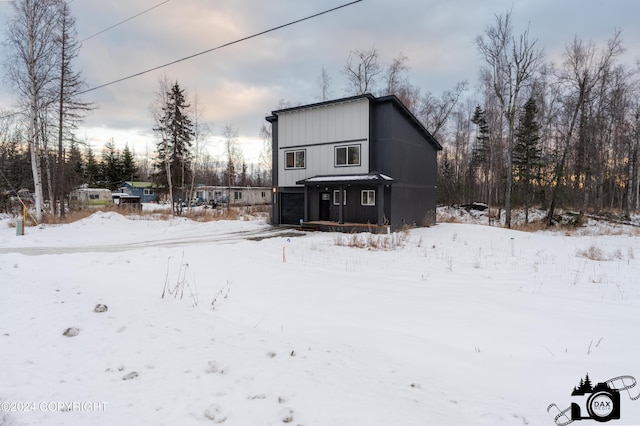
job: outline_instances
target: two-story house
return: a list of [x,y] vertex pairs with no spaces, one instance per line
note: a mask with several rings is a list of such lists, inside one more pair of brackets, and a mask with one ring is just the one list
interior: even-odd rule
[[272,160],[273,196],[272,224],[321,223],[387,225],[396,230],[404,225],[419,226],[435,223],[437,171],[437,152],[443,148],[396,96],[376,97],[367,94],[352,97],[274,111],[267,119],[272,125]]

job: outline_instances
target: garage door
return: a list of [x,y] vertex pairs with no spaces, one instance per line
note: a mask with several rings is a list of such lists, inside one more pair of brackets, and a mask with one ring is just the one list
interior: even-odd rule
[[281,193],[281,224],[300,224],[300,219],[304,218],[304,193]]

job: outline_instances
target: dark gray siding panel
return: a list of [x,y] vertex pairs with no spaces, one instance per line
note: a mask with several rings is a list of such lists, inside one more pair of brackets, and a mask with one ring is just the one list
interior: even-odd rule
[[[271,122],[272,144],[272,184],[275,188],[279,186],[278,166],[278,124],[277,117],[274,116],[267,119]],[[280,206],[277,202],[278,198],[275,193],[272,202],[272,213],[271,222],[274,226],[280,224]]]
[[398,228],[405,225],[416,226],[430,225],[435,223],[435,189],[407,187],[400,185],[394,185],[391,196],[392,200],[392,217],[391,221],[394,228]]
[[379,102],[372,109],[372,146],[371,160],[372,168],[394,178],[391,193],[391,207],[389,220],[394,227],[399,227],[405,224],[421,226],[435,221],[435,211],[437,176],[437,151],[435,147],[406,115],[392,102]]
[[[364,186],[355,188],[354,192],[355,204],[355,220],[352,222],[360,223],[377,224],[377,206],[363,206],[361,198],[361,190],[372,190],[376,191],[376,186]],[[379,197],[376,198],[376,203],[379,202]]]

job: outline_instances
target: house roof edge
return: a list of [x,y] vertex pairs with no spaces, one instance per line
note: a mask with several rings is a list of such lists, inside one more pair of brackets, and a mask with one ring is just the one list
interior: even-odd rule
[[372,94],[366,93],[364,94],[358,95],[336,99],[319,102],[281,109],[272,111],[270,116],[266,116],[266,120],[271,122],[277,120],[277,115],[280,114],[298,110],[315,108],[333,104],[351,102],[361,99],[367,98],[371,101],[377,100]]

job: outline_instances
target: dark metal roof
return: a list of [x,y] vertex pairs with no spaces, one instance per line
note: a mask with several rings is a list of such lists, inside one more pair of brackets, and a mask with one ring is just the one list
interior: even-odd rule
[[339,175],[322,175],[310,177],[296,182],[296,184],[308,186],[323,185],[357,185],[378,184],[380,183],[389,184],[393,183],[394,179],[384,174],[378,173],[371,173],[367,174]]
[[376,99],[373,95],[369,94],[362,94],[364,95],[359,95],[332,100],[309,104],[272,111],[272,117],[267,117],[267,119],[271,118],[278,115],[278,114],[307,109],[311,109],[332,104],[345,103],[367,98],[372,101]]

